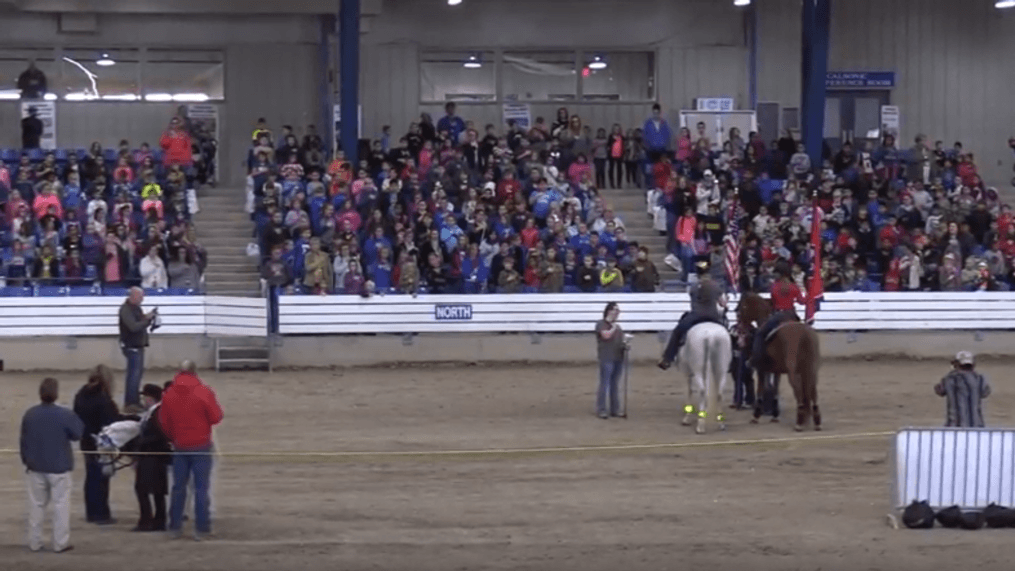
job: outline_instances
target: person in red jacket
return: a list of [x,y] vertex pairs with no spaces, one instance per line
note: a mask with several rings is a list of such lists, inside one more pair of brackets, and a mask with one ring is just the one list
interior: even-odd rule
[[806,299],[797,285],[792,281],[790,268],[784,263],[778,263],[775,269],[778,279],[773,285],[771,291],[771,301],[773,313],[765,323],[758,328],[754,338],[751,363],[757,369],[764,369],[766,364],[765,354],[766,342],[767,337],[782,323],[788,321],[799,321],[799,316],[796,315],[794,304],[806,304]]
[[159,420],[164,433],[173,445],[175,453],[173,457],[173,486],[171,501],[169,530],[178,537],[182,535],[181,524],[187,493],[188,480],[193,476],[194,482],[195,538],[199,540],[211,532],[209,501],[209,490],[213,456],[212,427],[222,421],[223,414],[213,390],[199,379],[193,362],[185,361],[169,388],[164,394],[159,416]]
[[186,168],[192,166],[192,149],[190,136],[183,127],[178,117],[173,117],[168,128],[163,134],[160,139],[160,146],[164,152],[164,164],[167,168],[174,165],[179,165]]

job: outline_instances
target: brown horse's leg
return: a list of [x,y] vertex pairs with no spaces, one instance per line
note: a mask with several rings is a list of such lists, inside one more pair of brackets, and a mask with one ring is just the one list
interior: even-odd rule
[[816,366],[812,366],[808,368],[806,377],[804,381],[809,394],[810,400],[812,407],[812,414],[814,430],[820,431],[822,419],[818,403],[817,394],[817,381]]
[[755,399],[753,409],[753,417],[751,421],[752,424],[757,424],[763,412],[763,405],[767,392],[765,380],[766,376],[766,373],[760,371],[756,371],[756,388]]

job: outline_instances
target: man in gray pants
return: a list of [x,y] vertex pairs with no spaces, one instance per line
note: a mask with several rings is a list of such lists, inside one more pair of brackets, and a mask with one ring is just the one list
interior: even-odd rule
[[22,420],[20,439],[20,457],[26,468],[26,477],[30,507],[28,536],[29,548],[34,552],[42,549],[42,530],[46,507],[51,504],[53,508],[53,550],[57,553],[70,551],[70,505],[71,473],[73,469],[73,456],[71,442],[80,440],[83,434],[84,426],[80,418],[70,410],[54,404],[58,397],[58,382],[51,377],[42,381],[39,391],[41,403],[28,410]]

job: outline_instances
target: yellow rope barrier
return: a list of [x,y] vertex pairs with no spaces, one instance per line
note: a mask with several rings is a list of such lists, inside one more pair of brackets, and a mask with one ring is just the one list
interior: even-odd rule
[[[528,455],[536,454],[586,453],[720,447],[729,446],[747,446],[828,441],[842,441],[884,438],[895,435],[895,431],[831,434],[774,438],[728,440],[718,441],[698,441],[666,443],[600,445],[580,446],[446,450],[390,451],[278,451],[256,452],[211,452],[188,453],[210,455],[222,458],[342,458],[429,457]],[[0,449],[0,456],[18,454],[19,450],[9,449]],[[132,452],[127,455],[153,455],[162,453],[148,453]],[[102,454],[98,452],[81,452],[85,454]]]

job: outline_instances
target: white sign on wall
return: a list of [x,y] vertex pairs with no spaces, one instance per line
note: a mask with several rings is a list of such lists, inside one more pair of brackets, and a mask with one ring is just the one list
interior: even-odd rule
[[[336,150],[341,146],[341,142],[339,139],[341,135],[342,112],[340,103],[333,104],[333,139]],[[363,134],[362,121],[362,105],[357,107],[358,123],[358,129],[361,139]]]
[[531,105],[522,103],[507,103],[503,105],[503,121],[506,126],[509,120],[511,120],[522,129],[527,130],[530,128],[532,122],[531,115]]
[[25,118],[29,116],[29,110],[34,108],[38,118],[43,123],[43,131],[40,140],[40,149],[53,150],[57,148],[56,133],[56,103],[53,101],[28,101],[21,103],[21,117]]
[[881,128],[882,132],[880,135],[890,134],[894,136],[897,141],[899,139],[900,125],[900,110],[898,106],[892,105],[885,105],[881,107]]
[[719,112],[732,111],[735,107],[733,98],[696,98],[696,110],[700,111]]

